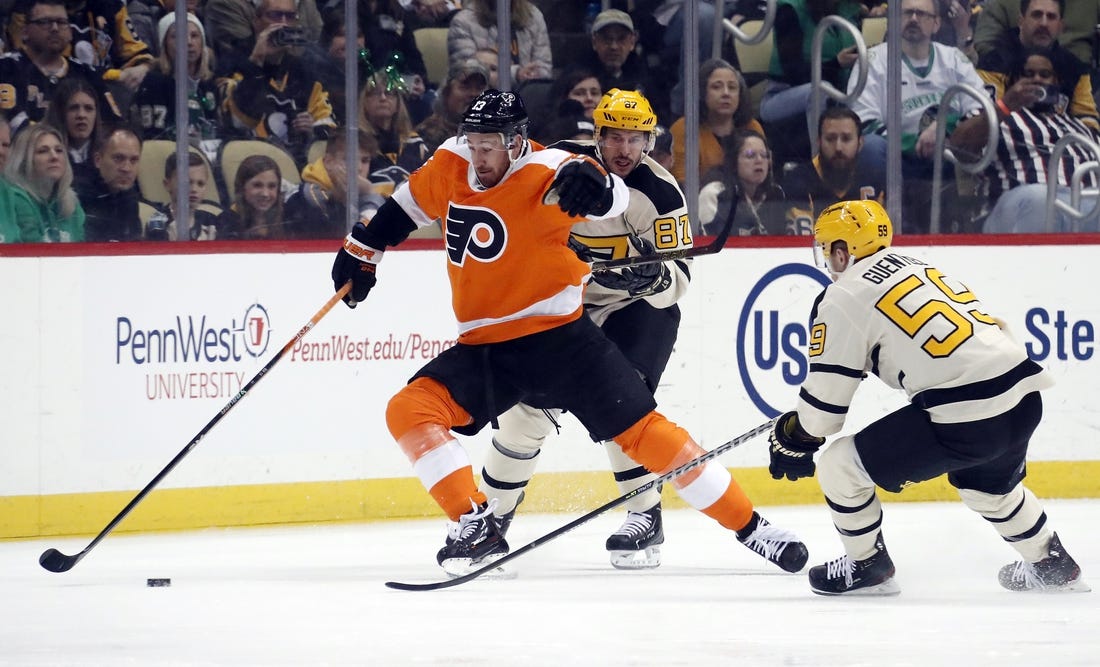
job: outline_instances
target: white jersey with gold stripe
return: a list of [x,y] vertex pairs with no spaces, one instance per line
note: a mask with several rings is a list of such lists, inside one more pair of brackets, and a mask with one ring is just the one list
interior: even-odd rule
[[813,310],[809,347],[810,369],[799,396],[798,419],[808,433],[824,437],[840,431],[853,396],[863,377],[870,372],[891,387],[903,390],[913,404],[926,410],[934,423],[954,423],[974,421],[999,415],[1014,407],[1025,394],[1053,385],[1049,373],[1028,358],[1024,348],[1009,336],[968,287],[952,279],[924,261],[888,248],[855,263],[819,296]]

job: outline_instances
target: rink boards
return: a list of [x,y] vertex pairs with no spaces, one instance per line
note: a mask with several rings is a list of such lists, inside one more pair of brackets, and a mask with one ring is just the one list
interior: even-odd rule
[[[220,244],[205,245],[215,253],[164,254],[132,255],[133,250],[175,253],[165,246],[96,246],[93,255],[71,256],[73,246],[43,258],[12,247],[0,251],[0,302],[4,381],[0,387],[0,538],[97,532],[172,459],[298,331],[331,294],[329,244],[289,245],[282,248]],[[413,250],[389,251],[379,271],[379,286],[356,311],[338,306],[236,405],[122,525],[120,530],[410,517],[438,513],[385,428],[385,402],[421,365],[455,340],[443,254],[425,241],[412,241]],[[661,411],[689,429],[705,447],[713,447],[792,407],[806,370],[806,324],[811,303],[828,279],[813,266],[810,248],[794,239],[773,239],[696,260],[676,349],[657,396]],[[1044,394],[1046,418],[1033,439],[1028,484],[1042,496],[1100,497],[1100,413],[1093,406],[1100,384],[1096,352],[1100,305],[1092,290],[1100,281],[1097,238],[1085,237],[1055,245],[1017,245],[1046,239],[955,238],[947,246],[899,245],[898,252],[929,259],[949,276],[960,275],[990,313],[1005,320],[1032,356],[1052,372],[1058,385]],[[580,511],[601,503],[615,494],[603,453],[568,416],[561,435],[548,441],[524,509]],[[758,504],[816,502],[821,496],[815,481],[775,482],[767,474],[763,437],[722,458]],[[904,398],[870,378],[860,390],[844,432],[851,432],[902,404]],[[898,500],[950,499],[956,495],[941,479],[907,490]],[[476,469],[489,434],[464,439]]]

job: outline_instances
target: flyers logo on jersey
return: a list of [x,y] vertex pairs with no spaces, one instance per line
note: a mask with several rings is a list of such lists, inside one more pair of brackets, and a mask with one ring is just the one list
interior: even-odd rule
[[455,265],[463,266],[468,256],[482,263],[491,262],[501,256],[507,244],[507,230],[501,218],[491,209],[473,206],[463,206],[451,203],[448,209],[446,224],[446,247],[449,260]]

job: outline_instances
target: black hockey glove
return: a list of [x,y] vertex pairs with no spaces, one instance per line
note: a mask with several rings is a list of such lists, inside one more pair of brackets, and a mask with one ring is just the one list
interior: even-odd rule
[[797,413],[792,411],[784,414],[777,420],[769,436],[769,446],[770,460],[769,471],[773,479],[783,479],[784,475],[790,482],[805,477],[812,477],[815,473],[816,467],[812,456],[825,442],[824,438],[812,436],[805,432],[798,422]]
[[610,209],[613,198],[613,182],[606,169],[593,158],[585,156],[576,156],[563,163],[558,169],[550,191],[556,193],[558,206],[570,216],[583,217],[592,214],[602,214]]
[[[594,272],[593,279],[596,283],[606,288],[626,291],[633,297],[644,297],[662,292],[670,286],[672,281],[671,273],[665,262],[654,262],[615,270]],[[656,255],[656,250],[652,243],[633,233],[628,238],[641,256]]]
[[351,308],[355,308],[358,303],[366,299],[370,291],[376,283],[376,268],[382,257],[383,251],[369,247],[362,241],[366,236],[366,226],[357,222],[352,231],[346,238],[333,263],[332,274],[335,289],[339,290],[349,279],[352,283],[352,288],[342,300]]

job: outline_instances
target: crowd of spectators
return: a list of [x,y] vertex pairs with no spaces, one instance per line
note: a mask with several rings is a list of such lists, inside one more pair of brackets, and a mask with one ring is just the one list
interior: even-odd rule
[[[177,68],[176,0],[0,0],[0,242],[335,238],[345,234],[348,209],[368,219],[388,194],[455,132],[462,112],[481,91],[498,85],[499,47],[496,0],[358,0],[356,36],[350,39],[343,0],[186,0],[186,65]],[[754,102],[730,41],[714,59],[710,41],[716,9],[710,0],[699,0],[699,79],[682,80],[684,0],[613,0],[586,26],[571,26],[585,41],[558,49],[564,0],[511,0],[510,81],[532,110],[532,138],[542,143],[592,137],[592,112],[603,93],[615,88],[641,91],[650,101],[661,125],[652,155],[684,184],[688,143],[698,145],[700,184],[698,232],[713,232],[731,215],[736,234],[807,234],[815,214],[837,198],[870,197],[885,202],[887,44],[869,49],[869,82],[851,109],[826,105],[822,117],[810,117],[811,46],[815,28],[825,16],[838,15],[854,23],[887,14],[886,3],[862,0],[778,0],[765,93]],[[939,101],[949,84],[964,83],[987,90],[997,107],[1000,141],[990,168],[968,185],[974,206],[953,206],[947,230],[1041,231],[1047,168],[1054,142],[1071,133],[1099,142],[1100,121],[1094,97],[1100,0],[895,0],[901,3],[902,71],[907,88],[902,123],[905,233],[928,232],[931,169]],[[975,100],[956,101],[947,135],[955,155],[975,159],[988,128]],[[832,28],[823,41],[823,79],[841,88],[854,86],[858,54],[851,34]],[[447,63],[428,62],[415,37],[419,29],[446,29]],[[764,17],[764,0],[726,0],[724,16],[735,24]],[[1098,157],[1075,144],[1050,175],[1066,187],[1076,167]],[[687,137],[682,91],[689,84],[698,88],[698,137]],[[224,169],[223,150],[244,139],[267,147]],[[359,130],[357,174],[347,173],[348,103]],[[178,226],[178,179],[187,178],[187,224]],[[348,48],[357,63],[356,91],[345,91]],[[186,169],[179,168],[174,145],[179,135],[191,146]],[[187,90],[186,115],[177,129],[176,90]],[[348,203],[349,181],[354,179],[359,201]],[[440,80],[430,80],[431,64],[442,64]],[[177,70],[186,70],[185,85],[177,87]],[[145,150],[167,140],[172,150]],[[1059,229],[1073,228],[1063,215]]]

